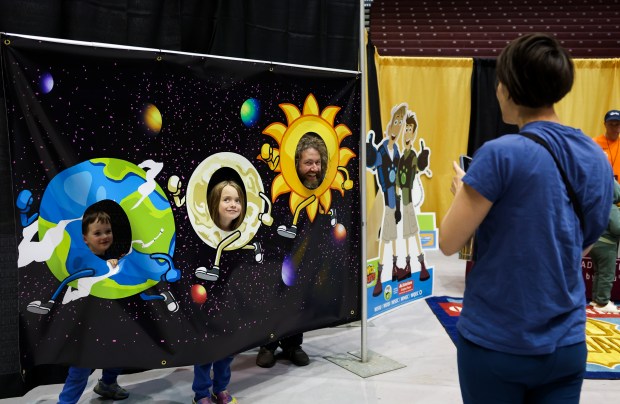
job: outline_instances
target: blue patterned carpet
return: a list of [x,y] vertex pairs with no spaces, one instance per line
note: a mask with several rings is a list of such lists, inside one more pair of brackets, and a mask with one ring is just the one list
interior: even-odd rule
[[[585,377],[589,379],[620,379],[620,314],[601,314],[588,307],[587,312],[586,339],[588,347],[588,360]],[[456,345],[457,333],[456,325],[462,306],[463,299],[459,297],[438,296],[426,298],[427,303]]]

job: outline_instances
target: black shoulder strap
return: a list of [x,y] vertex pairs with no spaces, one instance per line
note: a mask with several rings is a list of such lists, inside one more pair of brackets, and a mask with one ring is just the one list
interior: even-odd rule
[[556,156],[546,141],[540,137],[534,134],[525,132],[521,132],[520,135],[528,138],[544,147],[552,156],[556,164],[567,189],[568,195],[571,201],[574,210],[577,216],[580,221],[581,228],[584,229],[584,225],[585,221],[581,207],[575,192],[570,183],[567,176],[560,163]]

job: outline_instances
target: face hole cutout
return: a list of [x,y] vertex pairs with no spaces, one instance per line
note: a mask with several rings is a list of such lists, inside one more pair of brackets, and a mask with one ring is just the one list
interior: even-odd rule
[[315,189],[319,187],[324,179],[327,169],[328,157],[327,148],[323,139],[316,132],[306,132],[300,139],[296,147],[295,158],[295,166],[297,171],[297,175],[301,183],[308,189]]
[[[209,181],[207,189],[207,201],[210,215],[215,225],[219,228],[226,231],[230,231],[238,228],[245,218],[245,213],[247,210],[247,193],[243,182],[238,172],[232,168],[228,167],[222,167],[213,174]],[[221,193],[223,187],[217,185],[225,181],[230,181],[236,183],[239,188],[238,193],[237,191],[241,204],[241,211],[239,217],[231,222],[231,228],[225,229],[220,226],[221,221],[220,216],[218,212]],[[213,194],[216,189],[217,195]]]
[[89,206],[86,210],[84,216],[91,211],[101,211],[107,213],[110,218],[110,223],[112,228],[113,238],[113,242],[106,251],[106,255],[112,258],[119,258],[129,253],[131,245],[132,235],[130,222],[125,212],[119,204],[114,201],[106,199],[95,203]]

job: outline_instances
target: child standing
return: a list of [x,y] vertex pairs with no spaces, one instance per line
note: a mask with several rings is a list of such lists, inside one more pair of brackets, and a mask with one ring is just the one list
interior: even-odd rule
[[[113,236],[110,216],[104,211],[88,208],[84,214],[82,221],[82,232],[84,241],[91,251],[100,258],[105,260],[113,267],[118,266],[118,259],[109,257],[107,252],[113,242]],[[59,397],[59,404],[74,404],[78,402],[85,388],[92,369],[70,366],[68,375]],[[102,373],[102,377],[94,388],[94,392],[108,399],[121,400],[125,399],[130,395],[127,391],[118,385],[117,380],[118,375],[123,371],[117,367],[112,369],[103,369]]]
[[[227,356],[226,358],[210,363],[194,366],[194,379],[192,387],[194,394],[193,404],[229,404],[238,402],[227,390],[231,375],[231,364],[234,356]],[[240,226],[245,216],[245,195],[241,187],[235,181],[222,181],[214,186],[208,197],[208,205],[210,214],[215,224],[223,231],[231,232]],[[210,375],[211,368],[213,368],[213,380]]]

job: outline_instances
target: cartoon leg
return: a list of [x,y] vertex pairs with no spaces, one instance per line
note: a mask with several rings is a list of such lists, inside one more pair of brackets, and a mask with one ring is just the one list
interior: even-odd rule
[[381,278],[383,269],[383,259],[384,241],[380,239],[379,246],[379,259],[377,279],[375,286],[372,293],[373,297],[375,297],[379,296],[382,292],[382,282]]
[[405,259],[406,259],[406,263],[405,267],[401,270],[397,279],[399,282],[403,280],[411,277],[411,273],[410,256],[410,252],[409,237],[405,238],[406,248],[407,255]]
[[330,211],[330,225],[333,227],[335,227],[338,222],[337,219],[337,215],[336,210],[332,208]]
[[209,281],[217,281],[219,278],[219,265],[222,252],[224,249],[236,241],[241,235],[240,231],[237,230],[224,239],[220,242],[217,248],[216,258],[213,266],[208,270],[204,267],[200,267],[195,270],[195,276],[201,279]]
[[280,225],[277,230],[277,232],[280,236],[288,238],[295,238],[297,233],[297,227],[296,225],[301,211],[316,200],[316,196],[313,194],[306,199],[300,204],[296,208],[295,212],[292,226]]
[[167,310],[173,313],[179,310],[179,305],[170,291],[165,291],[161,293],[154,295],[149,295],[143,292],[139,295],[144,301],[159,300],[163,301],[166,305]]
[[426,267],[424,258],[424,254],[422,251],[422,249],[419,235],[417,232],[415,235],[416,243],[417,241],[418,250],[420,253],[417,258],[420,264],[421,269],[420,272],[420,278],[419,276],[420,281],[425,281],[429,279],[430,278],[430,274]]
[[383,269],[383,265],[384,264],[380,263],[378,265],[378,269],[377,280],[374,288],[372,294],[373,298],[379,296],[382,292],[382,285],[381,276]]
[[88,269],[81,270],[65,278],[57,288],[50,300],[44,303],[41,301],[34,301],[28,304],[27,311],[37,314],[43,315],[48,314],[53,306],[59,295],[69,283],[77,279],[94,276],[95,270],[90,268],[86,268]]
[[28,214],[31,208],[33,201],[32,193],[28,190],[22,190],[18,195],[16,202],[16,206],[20,213],[20,220],[23,227],[26,227],[33,223],[38,217],[38,213],[33,214],[32,216],[28,217]]
[[255,242],[250,245],[246,245],[241,248],[246,249],[250,249],[255,251],[255,259],[257,263],[261,263],[263,262],[264,252],[263,250],[260,242]]
[[263,201],[264,205],[262,209],[261,213],[259,213],[258,218],[264,225],[271,226],[273,222],[273,218],[271,215],[272,204],[267,195],[262,192],[259,192],[259,196]]

